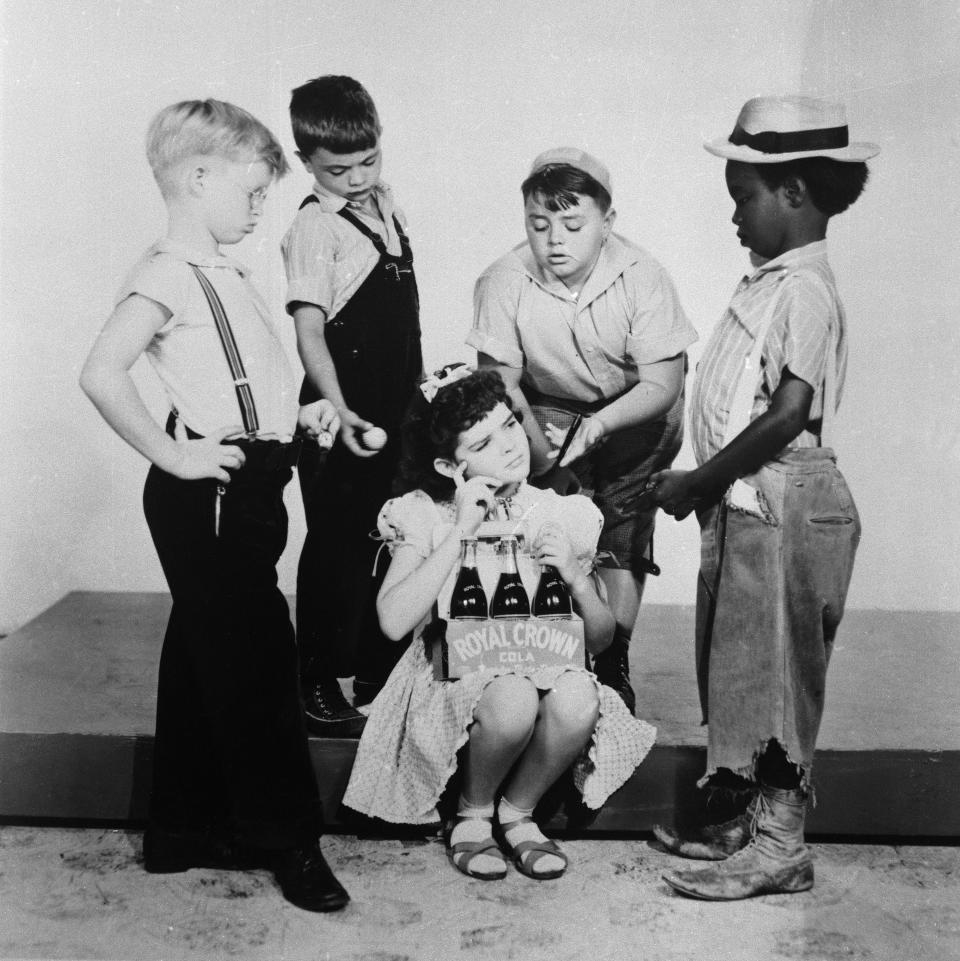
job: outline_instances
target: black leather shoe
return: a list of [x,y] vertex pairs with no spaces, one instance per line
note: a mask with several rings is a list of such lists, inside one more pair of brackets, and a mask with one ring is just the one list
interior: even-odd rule
[[630,683],[629,672],[629,642],[615,635],[611,645],[604,651],[594,657],[593,670],[598,680],[603,684],[613,689],[621,698],[631,714],[635,714],[635,694]]
[[149,873],[158,874],[183,872],[195,868],[210,868],[224,870],[247,870],[265,866],[265,860],[252,850],[229,841],[203,832],[186,832],[172,831],[149,824],[143,834],[143,867]]
[[317,684],[306,690],[304,698],[306,723],[309,732],[315,736],[335,738],[359,738],[366,722],[366,717],[349,704],[343,694],[338,682],[334,681]]
[[350,900],[348,893],[336,878],[321,852],[318,841],[309,845],[278,854],[275,859],[274,874],[285,899],[301,909],[316,912],[329,912],[342,909]]

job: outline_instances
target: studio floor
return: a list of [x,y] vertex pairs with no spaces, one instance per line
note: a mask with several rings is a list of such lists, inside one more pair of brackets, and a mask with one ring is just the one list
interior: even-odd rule
[[0,956],[4,959],[153,959],[167,961],[230,959],[334,961],[451,961],[455,959],[539,961],[752,961],[860,959],[900,961],[957,961],[960,957],[960,847],[815,844],[817,883],[811,892],[724,904],[690,901],[674,895],[660,879],[661,871],[678,861],[642,840],[580,840],[563,842],[572,862],[565,878],[537,884],[513,872],[502,882],[477,882],[460,875],[447,862],[439,840],[398,841],[332,835],[323,841],[327,855],[354,899],[344,912],[315,916],[284,903],[269,874],[194,870],[181,875],[149,876],[139,864],[141,837],[138,831],[46,827],[0,826]]

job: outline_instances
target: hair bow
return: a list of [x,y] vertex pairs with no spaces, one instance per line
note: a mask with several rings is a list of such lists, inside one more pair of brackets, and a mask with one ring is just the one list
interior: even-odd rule
[[465,364],[461,363],[442,368],[427,377],[420,383],[419,388],[423,396],[428,403],[432,402],[439,390],[463,379],[474,373],[474,369]]

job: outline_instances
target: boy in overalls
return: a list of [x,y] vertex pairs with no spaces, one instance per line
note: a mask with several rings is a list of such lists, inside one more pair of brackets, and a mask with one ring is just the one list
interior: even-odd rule
[[[337,678],[353,676],[357,705],[372,701],[402,651],[381,634],[375,607],[377,584],[371,576],[376,545],[369,535],[388,496],[399,459],[399,426],[422,372],[418,295],[403,215],[395,208],[390,188],[381,181],[380,123],[373,101],[360,83],[346,76],[322,76],[294,89],[289,110],[299,157],[316,181],[281,243],[288,282],[286,301],[295,323],[299,351],[305,370],[301,404],[324,396],[334,404],[341,420],[338,439],[325,461],[317,450],[302,458],[298,467],[308,527],[297,578],[297,632],[307,727],[316,735],[358,737],[366,718],[344,699]],[[375,426],[386,432],[386,445],[370,432]]]
[[846,321],[826,252],[827,222],[858,199],[868,176],[865,160],[879,152],[873,144],[851,143],[841,105],[802,97],[760,97],[746,103],[730,136],[705,144],[707,151],[727,159],[725,183],[734,202],[737,237],[754,255],[756,270],[741,281],[699,364],[691,398],[691,431],[697,469],[655,473],[649,484],[651,499],[679,519],[696,508],[703,536],[697,598],[697,667],[704,718],[709,722],[707,771],[700,785],[745,787],[752,795],[745,815],[685,837],[668,828],[654,829],[659,840],[674,854],[718,862],[702,869],[669,871],[663,877],[675,890],[692,897],[721,901],[806,890],[813,886],[813,864],[802,833],[816,739],[823,711],[827,664],[842,615],[860,532],[858,513],[830,445],[847,362]]
[[[279,143],[253,116],[231,104],[210,100],[177,103],[159,112],[148,131],[147,155],[169,211],[168,234],[145,254],[125,279],[112,313],[85,363],[80,384],[112,428],[151,463],[144,491],[144,512],[174,601],[160,657],[152,791],[143,847],[144,867],[151,873],[182,872],[194,867],[273,868],[286,899],[310,911],[341,909],[349,899],[327,866],[317,844],[323,816],[298,697],[296,647],[287,604],[277,585],[276,564],[286,543],[287,519],[282,496],[300,445],[296,428],[320,439],[337,430],[336,412],[325,399],[298,409],[294,377],[271,318],[242,265],[221,253],[220,246],[237,243],[256,228],[269,185],[289,169]],[[152,419],[128,372],[144,352],[164,385],[172,408],[165,431]]]

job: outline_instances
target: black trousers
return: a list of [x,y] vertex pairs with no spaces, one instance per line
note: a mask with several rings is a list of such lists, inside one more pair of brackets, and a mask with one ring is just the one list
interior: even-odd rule
[[352,455],[339,443],[328,453],[319,452],[315,445],[305,444],[297,467],[304,500],[307,531],[299,563],[297,585],[297,640],[300,650],[301,678],[305,687],[356,675],[357,680],[382,686],[407,645],[393,642],[382,634],[376,611],[376,597],[390,559],[384,551],[374,571],[380,544],[368,535],[376,531],[378,514],[390,495],[399,455],[397,442],[393,439],[376,457],[364,459]]
[[314,841],[322,829],[322,811],[308,747],[297,680],[297,653],[287,603],[277,584],[276,564],[287,540],[287,516],[281,493],[291,474],[291,445],[254,441],[246,444],[247,462],[225,487],[217,517],[217,481],[183,481],[152,466],[144,490],[144,511],[173,599],[173,606],[161,653],[150,821],[169,830],[221,833],[256,847],[276,850]]

